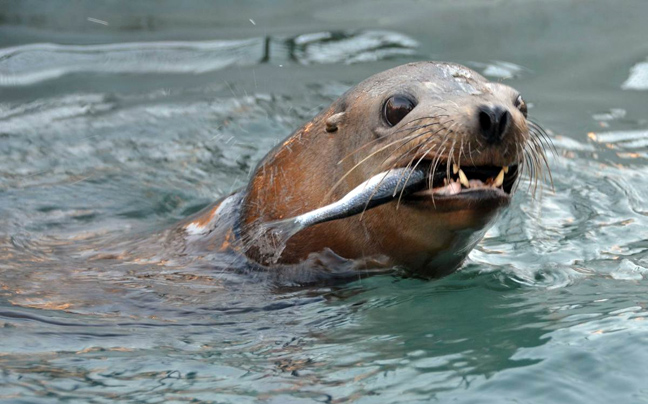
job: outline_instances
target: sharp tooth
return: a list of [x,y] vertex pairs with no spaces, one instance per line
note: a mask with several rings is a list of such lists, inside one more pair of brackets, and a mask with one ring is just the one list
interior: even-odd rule
[[458,170],[459,178],[459,182],[464,186],[467,188],[470,188],[470,184],[464,172],[460,169]]
[[458,165],[457,164],[453,164],[453,174],[457,174],[457,173],[459,170],[460,169]]
[[509,171],[509,167],[508,166],[504,166],[503,169],[503,170],[506,175]]
[[495,187],[499,187],[503,185],[503,182],[505,173],[505,169],[503,168],[499,173],[495,179],[493,183],[494,188]]

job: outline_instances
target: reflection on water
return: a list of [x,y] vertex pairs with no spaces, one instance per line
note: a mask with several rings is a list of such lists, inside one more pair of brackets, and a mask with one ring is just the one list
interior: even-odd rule
[[491,78],[504,79],[510,79],[518,77],[528,70],[528,69],[513,63],[501,61],[494,61],[490,63],[486,63],[474,62],[470,63],[471,67],[478,69],[481,69],[483,75]]
[[622,85],[622,89],[637,90],[648,90],[648,62],[641,62],[633,66],[630,70],[630,74],[628,78]]
[[400,56],[413,56],[418,45],[416,41],[400,33],[385,31],[364,31],[360,32],[322,32],[300,35],[293,38],[275,38],[271,37],[236,40],[153,42],[137,42],[113,44],[86,45],[31,44],[0,50],[0,86],[24,86],[76,73],[115,74],[135,74],[156,73],[197,74],[219,70],[234,66],[247,66],[269,62],[278,63],[295,62],[303,64],[320,63],[351,63],[382,60]]
[[[241,265],[224,256],[167,255],[166,231],[173,224],[243,184],[258,160],[281,139],[356,82],[387,67],[417,58],[446,59],[445,54],[425,53],[437,38],[423,34],[421,26],[391,26],[387,29],[305,30],[293,35],[255,33],[236,39],[192,41],[114,41],[104,45],[32,44],[0,49],[0,292],[0,402],[270,402],[503,402],[646,402],[648,323],[648,128],[644,88],[640,84],[642,55],[629,48],[621,66],[601,65],[602,75],[589,71],[573,76],[570,63],[596,64],[585,51],[602,43],[582,40],[570,52],[578,59],[552,60],[561,70],[558,76],[536,58],[509,60],[491,49],[483,58],[471,53],[454,57],[494,79],[507,79],[532,102],[531,116],[547,125],[557,150],[550,160],[554,180],[533,200],[524,181],[511,207],[470,256],[469,262],[456,274],[433,282],[383,275],[335,286],[274,288],[265,274],[236,272]],[[509,44],[505,25],[469,34]],[[557,42],[536,32],[533,54],[550,55]],[[469,14],[462,10],[446,29],[460,24]],[[573,28],[576,19],[554,23]],[[631,28],[644,34],[644,25]]]

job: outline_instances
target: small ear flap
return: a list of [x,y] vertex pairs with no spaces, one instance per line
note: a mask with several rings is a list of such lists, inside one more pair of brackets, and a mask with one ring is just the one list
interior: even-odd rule
[[334,114],[327,118],[325,122],[326,124],[326,131],[329,132],[333,132],[337,131],[339,123],[340,124],[344,120],[345,112],[340,112],[335,114]]

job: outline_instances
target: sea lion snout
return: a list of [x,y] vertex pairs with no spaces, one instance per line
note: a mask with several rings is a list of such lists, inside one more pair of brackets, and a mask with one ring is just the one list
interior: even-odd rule
[[509,127],[512,119],[511,113],[505,107],[498,105],[482,105],[478,107],[478,118],[480,130],[480,133],[485,139],[488,144],[493,144],[501,142],[502,139]]

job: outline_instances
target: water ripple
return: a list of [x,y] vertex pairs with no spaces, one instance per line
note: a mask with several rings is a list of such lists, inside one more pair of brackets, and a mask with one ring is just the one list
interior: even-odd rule
[[[0,108],[0,401],[83,402],[271,402],[501,402],[503,397],[522,402],[645,402],[648,289],[648,167],[646,163],[646,128],[626,104],[600,105],[592,110],[610,112],[587,116],[606,123],[603,131],[551,135],[558,151],[550,160],[555,185],[532,198],[525,179],[512,204],[457,274],[432,282],[387,275],[363,279],[347,285],[306,289],[273,288],[262,274],[243,274],[231,270],[241,264],[214,254],[207,257],[164,257],[164,244],[156,244],[173,223],[244,183],[254,165],[275,143],[348,87],[347,83],[323,83],[317,76],[290,94],[241,94],[222,83],[199,83],[186,88],[118,91],[78,91],[18,101],[3,98]],[[310,65],[408,57],[420,46],[405,35],[380,31],[318,32],[287,38],[277,36],[237,41],[171,42],[81,46],[33,45],[5,49],[0,62],[0,87],[59,83],[59,76],[73,74],[92,79],[97,74],[172,73],[187,76],[227,66],[254,66],[265,63]],[[506,62],[480,63],[487,73],[500,77],[533,72]]]
[[268,62],[281,63],[297,62],[302,64],[353,63],[382,60],[390,58],[415,55],[418,42],[398,32],[369,30],[353,32],[319,32],[286,38],[263,37],[238,40],[139,42],[93,45],[32,44],[0,49],[0,86],[9,87],[30,85],[77,73],[112,74],[142,74],[153,73],[198,74],[220,70],[232,66],[250,66]]

